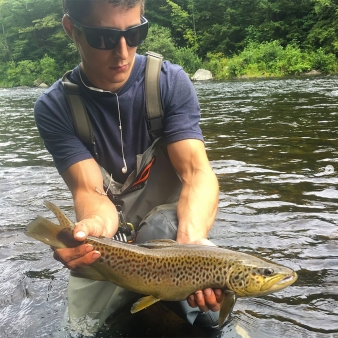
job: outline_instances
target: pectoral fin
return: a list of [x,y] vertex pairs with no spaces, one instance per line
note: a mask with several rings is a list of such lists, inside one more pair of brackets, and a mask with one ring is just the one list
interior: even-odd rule
[[136,303],[133,304],[131,309],[131,313],[135,313],[144,309],[161,300],[152,296],[141,297]]
[[232,311],[237,299],[235,293],[227,290],[223,292],[223,299],[221,305],[221,306],[218,323],[219,323],[219,328],[221,328],[224,324],[228,318]]

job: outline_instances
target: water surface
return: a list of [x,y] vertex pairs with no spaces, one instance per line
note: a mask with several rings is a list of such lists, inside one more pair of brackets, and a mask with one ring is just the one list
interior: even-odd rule
[[[295,269],[300,277],[294,285],[280,292],[260,298],[238,299],[231,321],[225,330],[224,337],[338,337],[338,174],[337,134],[338,122],[338,77],[315,78],[195,83],[202,110],[201,126],[204,134],[209,158],[220,183],[220,195],[219,212],[210,236],[216,244],[236,250],[257,254]],[[33,116],[33,106],[42,89],[0,89],[0,270],[0,337],[53,337],[56,331],[66,337],[68,333],[59,328],[66,306],[67,269],[53,259],[49,248],[23,235],[24,227],[38,214],[52,219],[51,213],[42,205],[45,198],[61,207],[70,218],[74,219],[71,196],[55,168],[37,133]]]

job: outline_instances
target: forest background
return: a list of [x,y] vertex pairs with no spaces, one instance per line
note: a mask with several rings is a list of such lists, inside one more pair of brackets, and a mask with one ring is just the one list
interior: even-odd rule
[[[338,0],[165,0],[146,0],[146,16],[150,23],[150,30],[147,40],[139,47],[138,52],[143,53],[149,50],[160,53],[167,59],[182,66],[190,75],[200,68],[209,69],[217,80],[244,77],[260,77],[297,75],[314,70],[329,74],[338,72]],[[62,0],[0,0],[0,87],[29,86],[43,82],[50,85],[66,71],[75,67],[79,61],[77,50],[64,32],[61,24],[62,14]]]

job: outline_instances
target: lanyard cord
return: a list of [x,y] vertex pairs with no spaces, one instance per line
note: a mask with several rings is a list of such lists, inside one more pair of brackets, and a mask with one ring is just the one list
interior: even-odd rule
[[93,91],[99,92],[103,92],[113,94],[116,96],[118,112],[119,122],[120,137],[121,143],[121,147],[122,159],[124,167],[122,167],[122,173],[125,174],[127,173],[127,166],[124,153],[123,136],[121,119],[121,115],[120,108],[119,99],[117,93],[113,93],[109,91],[102,90],[102,89],[89,86],[86,85],[83,80],[81,74],[81,69],[79,69],[80,80],[85,87]]

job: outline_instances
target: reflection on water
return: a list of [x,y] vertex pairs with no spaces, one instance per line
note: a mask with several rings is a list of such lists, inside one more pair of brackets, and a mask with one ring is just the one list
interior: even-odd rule
[[[338,337],[338,199],[337,112],[338,104],[337,77],[322,78],[195,83],[202,109],[201,123],[211,164],[219,179],[221,190],[218,216],[210,237],[216,244],[249,253],[254,253],[295,269],[299,276],[297,283],[281,292],[260,298],[238,299],[231,321],[226,330],[225,337]],[[37,215],[52,217],[42,203],[45,198],[56,203],[73,219],[71,195],[54,168],[50,155],[45,150],[34,125],[33,105],[41,89],[26,89],[0,90],[0,270],[0,337],[52,337],[59,327],[66,305],[67,270],[51,258],[49,248],[24,236],[22,230]]]

